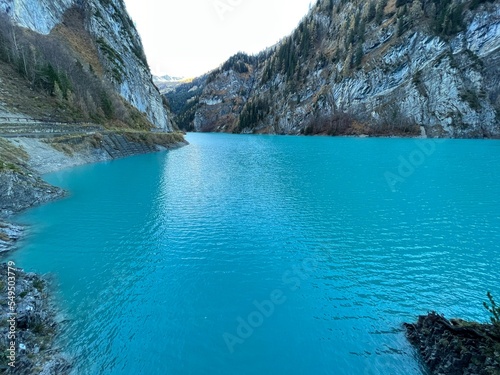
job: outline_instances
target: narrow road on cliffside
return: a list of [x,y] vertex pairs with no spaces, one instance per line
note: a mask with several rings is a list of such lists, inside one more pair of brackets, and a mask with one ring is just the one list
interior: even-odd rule
[[91,134],[97,132],[101,132],[105,130],[103,126],[97,124],[77,122],[72,123],[68,123],[49,120],[40,120],[22,117],[0,117],[0,136],[8,138],[23,137],[34,137],[38,138],[43,137],[49,137],[74,134]]

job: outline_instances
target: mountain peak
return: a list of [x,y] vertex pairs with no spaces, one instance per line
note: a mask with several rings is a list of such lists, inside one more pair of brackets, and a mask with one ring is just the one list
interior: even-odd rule
[[175,88],[184,83],[188,83],[193,80],[188,78],[182,77],[176,77],[168,75],[164,75],[162,76],[153,76],[153,82],[160,92],[163,94],[173,91]]

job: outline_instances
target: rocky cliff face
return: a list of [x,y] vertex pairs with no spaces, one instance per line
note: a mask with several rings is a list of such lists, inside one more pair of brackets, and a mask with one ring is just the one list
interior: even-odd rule
[[302,133],[347,134],[400,134],[419,135],[423,129],[430,136],[467,137],[500,136],[500,1],[418,0],[375,0],[371,2],[360,1],[324,0],[318,2],[291,36],[284,39],[271,50],[250,59],[237,57],[210,74],[200,95],[186,99],[197,103],[191,126],[196,130],[297,134]]
[[255,71],[253,59],[240,54],[235,56],[223,71],[216,75],[212,75],[207,81],[203,94],[199,99],[199,108],[196,112],[193,122],[193,126],[196,131],[211,131],[214,129],[228,131],[232,130],[233,125],[238,121],[239,116],[250,97],[255,80]]
[[[88,33],[92,42],[97,49],[99,57],[99,65],[102,65],[101,79],[111,86],[129,103],[138,110],[146,114],[148,120],[158,129],[166,131],[172,131],[172,124],[160,94],[152,82],[152,77],[143,50],[140,38],[132,22],[127,14],[122,0],[92,0],[88,1],[72,0],[58,0],[54,1],[42,0],[0,0],[0,13],[6,14],[15,24],[26,28],[38,34],[46,35],[53,32],[56,27],[67,24],[65,17],[70,9],[78,9],[83,15],[84,31]],[[81,49],[81,41],[82,35],[75,35],[73,28],[72,33],[67,32],[62,36],[67,38],[66,43],[73,44],[75,50]],[[85,69],[100,70],[93,61],[85,61],[85,53],[83,59],[79,59]]]
[[[89,18],[89,28],[91,33],[97,40],[101,54],[107,60],[106,65],[114,74],[113,83],[123,97],[141,112],[145,112],[152,123],[162,130],[172,131],[172,125],[158,90],[153,83],[140,38],[131,20],[127,14],[122,0],[111,0],[107,1],[88,1],[88,12],[93,15]],[[109,53],[110,46],[114,53]]]
[[74,0],[57,0],[53,1],[49,0],[28,0],[24,1],[8,0],[2,0],[0,3],[0,11],[8,14],[15,23],[41,34],[47,34],[52,30],[54,26],[60,22],[65,11],[73,5]]

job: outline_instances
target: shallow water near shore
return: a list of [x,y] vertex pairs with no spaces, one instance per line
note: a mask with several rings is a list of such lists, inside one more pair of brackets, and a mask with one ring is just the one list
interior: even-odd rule
[[69,198],[31,210],[16,219],[31,226],[31,232],[22,249],[10,255],[17,265],[27,270],[53,274],[60,292],[58,298],[69,319],[60,342],[75,359],[75,374],[418,374],[424,373],[400,326],[431,310],[463,318],[485,321],[489,318],[482,305],[488,289],[500,300],[500,151],[500,141],[464,140],[363,139],[351,138],[255,136],[218,134],[188,134],[189,146],[171,152],[138,156],[112,162],[90,165],[47,175],[47,181],[71,191]]

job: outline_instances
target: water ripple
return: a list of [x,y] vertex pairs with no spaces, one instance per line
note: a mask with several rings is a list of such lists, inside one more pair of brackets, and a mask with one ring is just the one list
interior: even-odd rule
[[[497,271],[500,267],[500,174],[492,167],[500,163],[500,150],[495,142],[471,142],[451,141],[441,144],[423,166],[392,192],[384,178],[385,171],[397,169],[399,155],[408,155],[415,147],[413,140],[278,137],[191,134],[189,147],[165,154],[139,156],[110,163],[83,167],[48,176],[50,180],[73,192],[72,198],[30,211],[19,219],[36,227],[24,249],[15,254],[16,262],[25,268],[54,274],[61,292],[60,299],[70,319],[60,343],[77,359],[75,374],[421,374],[422,370],[401,329],[401,323],[434,309],[449,316],[486,320],[482,305],[487,289],[500,296]],[[224,341],[225,332],[238,339],[232,348]],[[256,327],[239,328],[240,322],[257,320]],[[272,298],[282,301],[269,307]]]

